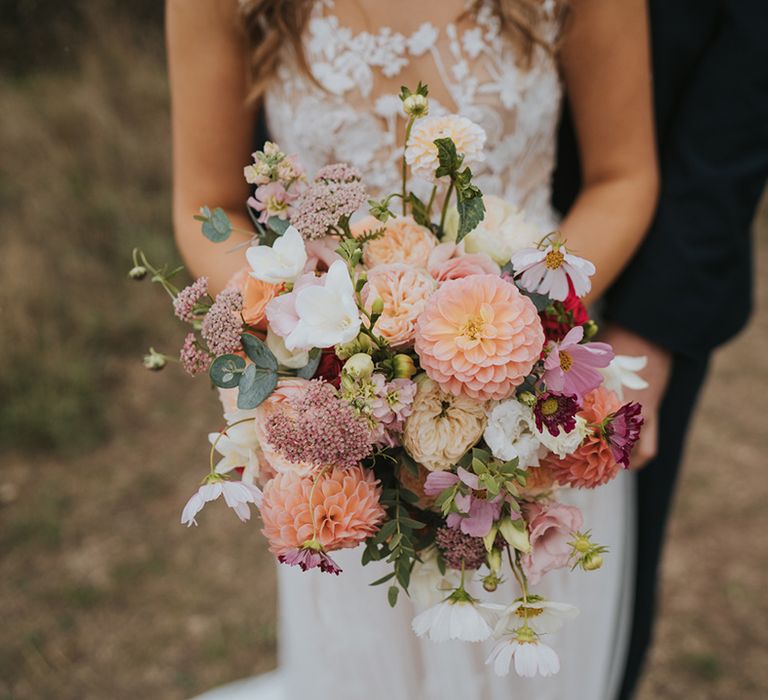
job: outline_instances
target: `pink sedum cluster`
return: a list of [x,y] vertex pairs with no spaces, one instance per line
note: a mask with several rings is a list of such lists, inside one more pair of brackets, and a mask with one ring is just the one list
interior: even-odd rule
[[544,343],[544,335],[536,309],[532,302],[521,294],[514,285],[495,275],[483,274],[445,282],[434,295],[429,305],[417,321],[415,347],[426,374],[453,395],[464,395],[477,400],[500,400],[508,397],[529,373],[540,356]]

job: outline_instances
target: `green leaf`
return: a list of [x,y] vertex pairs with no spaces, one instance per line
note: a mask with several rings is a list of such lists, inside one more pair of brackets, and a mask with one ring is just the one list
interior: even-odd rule
[[370,583],[369,586],[375,586],[383,584],[391,579],[395,576],[395,572],[393,571]]
[[407,453],[403,452],[401,456],[401,463],[404,468],[413,476],[418,477],[420,472],[416,463]]
[[239,385],[245,364],[243,358],[232,354],[228,354],[217,357],[212,363],[209,370],[209,375],[214,385],[220,388],[233,388]]
[[257,368],[271,370],[276,373],[278,368],[278,362],[276,358],[263,341],[254,335],[247,333],[241,334],[241,341],[247,356],[254,364]]
[[457,243],[461,241],[466,235],[476,228],[479,223],[484,219],[485,213],[485,207],[481,197],[474,197],[467,199],[458,196],[457,207],[459,215],[459,225],[457,235]]
[[411,214],[414,220],[420,225],[431,230],[431,223],[428,210],[426,204],[416,195],[412,192],[410,192],[407,200],[411,208]]
[[276,216],[272,216],[268,218],[267,223],[268,227],[273,231],[279,236],[283,235],[290,225],[290,221],[282,219]]
[[436,139],[434,142],[438,151],[438,155],[439,165],[434,175],[439,178],[448,175],[454,177],[463,160],[463,156],[458,156],[455,144],[450,137]]
[[411,491],[401,488],[400,493],[400,498],[407,503],[414,505],[418,503],[419,500],[419,496]]
[[398,587],[394,585],[389,587],[387,596],[389,605],[394,608],[397,603],[399,591]]
[[374,536],[372,540],[375,544],[379,544],[383,542],[394,533],[397,527],[397,523],[393,520],[388,520],[390,521],[385,522],[379,530]]
[[203,222],[202,229],[203,236],[216,243],[222,242],[228,239],[232,231],[232,227],[228,217],[222,208],[217,208],[212,211],[207,207],[202,207],[200,211],[200,215],[196,215],[195,219]]
[[420,521],[413,519],[409,517],[400,517],[399,519],[401,526],[410,528],[415,529],[420,529],[427,526],[426,524]]
[[405,557],[399,557],[395,564],[395,571],[397,579],[403,589],[407,590],[410,582],[411,567],[409,558]]
[[298,377],[305,379],[311,379],[315,374],[320,363],[322,353],[319,348],[313,348],[309,354],[309,361],[305,366],[298,369],[296,373]]
[[278,377],[276,370],[259,368],[255,363],[247,366],[240,379],[237,407],[244,410],[254,409],[259,405],[273,392],[277,385]]

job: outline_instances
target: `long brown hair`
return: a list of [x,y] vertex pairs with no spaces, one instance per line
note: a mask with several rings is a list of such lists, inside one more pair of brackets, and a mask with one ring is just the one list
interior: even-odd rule
[[[255,101],[260,98],[276,72],[283,48],[287,45],[294,55],[301,70],[311,75],[303,49],[302,36],[314,4],[316,0],[245,0],[241,5],[241,13],[245,32],[251,47],[250,62],[251,89],[250,98]],[[551,51],[555,49],[551,42],[542,38],[538,31],[543,15],[543,0],[474,0],[470,13],[475,13],[485,1],[489,1],[501,24],[502,31],[506,32],[513,38],[524,63],[529,60],[536,46],[542,46]],[[566,8],[566,0],[559,0],[556,5],[562,23]]]

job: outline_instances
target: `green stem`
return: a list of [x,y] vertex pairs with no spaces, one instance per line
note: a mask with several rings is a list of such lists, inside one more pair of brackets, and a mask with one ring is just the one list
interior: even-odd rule
[[454,184],[453,180],[452,180],[447,191],[445,199],[442,208],[440,222],[439,226],[441,234],[444,232],[444,228],[445,220],[447,213],[448,207],[454,188]]
[[407,198],[407,165],[405,153],[408,143],[415,118],[410,116],[406,126],[405,136],[403,145],[402,166],[402,211],[404,217],[407,212],[406,206]]
[[210,474],[215,474],[214,460],[215,450],[220,440],[226,433],[229,429],[249,421],[253,421],[255,419],[251,417],[241,419],[227,426],[219,432],[219,434],[212,444],[210,452]]
[[431,216],[432,206],[433,206],[437,191],[437,184],[433,185],[427,207],[427,217],[431,220]]

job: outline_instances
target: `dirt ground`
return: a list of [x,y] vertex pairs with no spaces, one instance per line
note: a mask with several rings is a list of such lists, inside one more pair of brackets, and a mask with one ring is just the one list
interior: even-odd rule
[[[180,509],[206,467],[206,433],[219,427],[220,409],[204,382],[192,382],[173,369],[154,375],[143,370],[139,357],[150,341],[167,350],[180,344],[181,329],[174,328],[159,290],[133,286],[123,279],[131,246],[138,241],[160,256],[171,254],[168,226],[168,163],[167,108],[159,36],[120,25],[120,30],[94,36],[75,73],[53,71],[0,80],[0,96],[9,119],[0,120],[0,145],[13,155],[14,170],[0,171],[1,228],[25,233],[13,240],[0,235],[2,342],[0,364],[0,550],[0,700],[116,700],[140,698],[183,700],[208,687],[272,668],[275,663],[275,569],[254,523],[246,527],[215,506],[192,531],[178,525]],[[663,565],[662,602],[656,641],[639,700],[748,700],[768,697],[768,577],[768,479],[768,425],[761,404],[768,382],[768,214],[765,207],[757,233],[758,308],[748,330],[717,354],[691,436]]]

